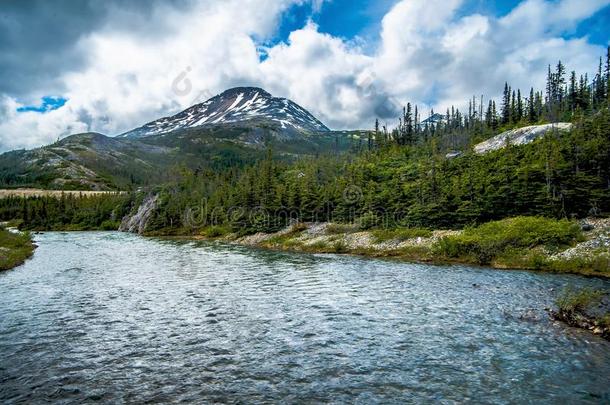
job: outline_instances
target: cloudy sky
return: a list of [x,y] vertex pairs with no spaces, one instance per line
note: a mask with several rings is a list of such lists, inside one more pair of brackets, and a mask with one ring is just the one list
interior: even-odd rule
[[394,107],[412,100],[425,109],[445,110],[451,104],[462,105],[471,96],[498,97],[505,80],[522,89],[543,88],[547,64],[563,60],[570,70],[592,74],[610,39],[610,0],[370,0],[1,0],[0,5],[0,151],[40,146],[70,134],[89,131],[116,135],[160,117],[170,115],[234,86],[260,86],[277,96],[287,97],[302,105],[333,129],[370,128],[376,116],[393,123]]

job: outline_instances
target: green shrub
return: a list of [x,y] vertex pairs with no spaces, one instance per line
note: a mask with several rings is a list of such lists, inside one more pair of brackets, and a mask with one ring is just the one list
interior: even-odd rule
[[598,320],[601,326],[606,327],[610,327],[610,313],[607,313]]
[[318,253],[322,253],[331,252],[330,246],[325,242],[323,241],[318,241],[312,244],[308,245],[307,244],[304,248],[306,251]]
[[367,212],[356,220],[356,223],[361,230],[367,230],[379,226],[381,223],[381,218],[373,212]]
[[579,226],[574,222],[566,220],[557,220],[540,217],[516,217],[499,221],[494,221],[475,227],[466,228],[462,234],[444,237],[438,243],[436,247],[437,253],[450,258],[461,257],[470,257],[480,264],[490,264],[494,259],[512,249],[531,249],[540,245],[551,250],[572,244],[577,241],[582,239],[582,234]]
[[210,238],[216,238],[221,237],[229,233],[230,229],[227,227],[222,226],[218,225],[214,225],[205,228],[201,231],[201,235]]
[[106,220],[101,223],[100,228],[102,230],[108,231],[112,230],[115,231],[119,229],[120,225],[120,223],[116,221],[110,220]]
[[295,236],[299,235],[303,232],[308,229],[308,225],[302,222],[297,222],[299,223],[296,223],[291,226],[289,231],[284,235],[291,236]]
[[6,270],[17,266],[25,261],[26,259],[32,255],[35,247],[31,240],[31,236],[28,232],[18,233],[10,232],[4,228],[0,228],[0,270]]
[[390,240],[396,240],[403,241],[420,237],[424,238],[428,238],[432,236],[433,232],[427,229],[419,228],[398,228],[396,229],[378,229],[373,231],[372,234],[375,239],[376,243],[381,243]]
[[576,291],[568,287],[560,296],[557,301],[557,305],[560,310],[568,313],[579,312],[583,312],[592,305],[598,302],[602,298],[604,294],[602,291],[586,288]]
[[339,224],[331,223],[333,224],[329,224],[326,228],[326,233],[330,235],[335,234],[342,234],[354,232],[355,230],[354,226],[345,224]]
[[589,257],[574,257],[567,259],[549,260],[546,267],[552,271],[561,272],[571,272],[578,271],[579,273],[594,274],[598,273],[603,274],[610,274],[610,258],[606,255],[601,255],[592,251]]
[[343,240],[339,240],[335,242],[334,243],[332,246],[334,253],[347,253],[349,250],[347,246]]

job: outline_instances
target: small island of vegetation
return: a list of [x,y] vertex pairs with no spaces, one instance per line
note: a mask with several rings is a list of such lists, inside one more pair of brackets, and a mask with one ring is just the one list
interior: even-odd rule
[[32,241],[31,236],[29,232],[18,232],[9,230],[4,227],[0,227],[0,270],[9,270],[22,264],[33,255],[36,246]]

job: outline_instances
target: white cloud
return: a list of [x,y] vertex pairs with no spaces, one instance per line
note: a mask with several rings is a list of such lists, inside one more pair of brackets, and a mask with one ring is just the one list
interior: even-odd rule
[[341,40],[319,32],[316,24],[310,23],[304,28],[291,33],[288,44],[280,44],[268,50],[268,58],[261,64],[260,68],[263,85],[271,92],[289,97],[311,110],[311,112],[332,127],[342,126],[349,122],[358,122],[363,114],[367,114],[370,109],[357,92],[359,88],[357,80],[372,63],[372,58],[362,54],[360,49],[350,47]]
[[[368,54],[355,41],[350,42],[322,33],[313,22],[291,33],[288,41],[266,49],[269,57],[261,63],[257,51],[260,43],[274,34],[282,14],[292,5],[308,1],[319,10],[322,0],[202,0],[187,12],[175,10],[161,4],[150,17],[149,27],[158,27],[163,32],[148,36],[146,30],[128,31],[109,22],[97,31],[79,40],[78,48],[86,57],[85,67],[57,78],[69,100],[63,108],[43,114],[14,112],[21,105],[8,95],[0,96],[0,149],[37,146],[54,141],[59,136],[90,130],[113,135],[125,131],[161,116],[176,112],[229,87],[240,85],[258,85],[279,96],[289,97],[309,110],[333,128],[370,127],[376,116],[387,116],[393,106],[391,100],[412,101],[442,110],[452,103],[460,105],[470,96],[483,94],[497,96],[506,80],[526,91],[531,85],[543,88],[546,65],[561,59],[572,69],[582,72],[593,70],[603,49],[588,42],[586,38],[562,39],[561,34],[572,30],[582,21],[609,4],[610,0],[565,0],[558,2],[526,0],[502,19],[478,14],[457,16],[462,0],[401,0],[383,18],[379,44],[375,52]],[[26,98],[31,100],[46,95],[42,89]],[[116,9],[117,22],[130,18]]]

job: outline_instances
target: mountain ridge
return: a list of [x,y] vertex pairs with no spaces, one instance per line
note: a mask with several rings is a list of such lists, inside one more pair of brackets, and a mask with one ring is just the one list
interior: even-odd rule
[[155,135],[165,134],[183,129],[217,125],[241,123],[250,121],[267,122],[273,124],[283,131],[291,135],[304,132],[313,133],[331,131],[323,123],[305,109],[287,98],[274,97],[264,89],[256,87],[237,87],[226,90],[204,102],[192,106],[172,116],[164,117],[153,121],[117,136],[117,138],[142,138]]

